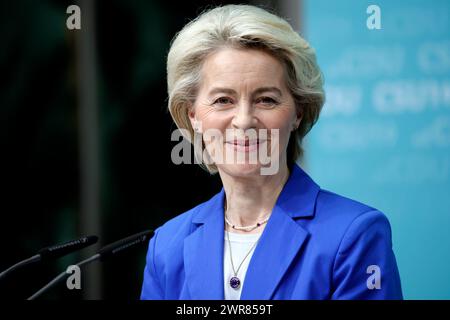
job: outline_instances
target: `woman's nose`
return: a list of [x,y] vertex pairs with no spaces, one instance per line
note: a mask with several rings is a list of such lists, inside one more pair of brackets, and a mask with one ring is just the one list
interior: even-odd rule
[[234,116],[232,120],[232,126],[236,129],[240,129],[247,130],[245,129],[255,128],[257,124],[257,120],[255,117],[253,108],[251,104],[246,102],[242,102],[237,106],[235,115]]

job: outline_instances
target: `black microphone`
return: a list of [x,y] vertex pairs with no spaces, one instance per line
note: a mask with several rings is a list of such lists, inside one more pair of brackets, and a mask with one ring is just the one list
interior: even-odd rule
[[84,237],[61,244],[50,246],[39,250],[37,254],[27,259],[21,261],[10,267],[4,271],[0,273],[0,280],[5,277],[10,273],[24,266],[41,261],[49,260],[59,258],[66,255],[94,244],[98,241],[98,236],[84,236]]
[[[125,250],[140,244],[144,243],[153,235],[154,231],[152,230],[148,230],[139,233],[117,241],[102,248],[94,255],[89,258],[82,261],[76,264],[76,266],[80,267],[91,263],[97,260],[104,261],[116,255]],[[67,277],[68,275],[65,270],[35,293],[26,300],[33,300],[35,299]]]

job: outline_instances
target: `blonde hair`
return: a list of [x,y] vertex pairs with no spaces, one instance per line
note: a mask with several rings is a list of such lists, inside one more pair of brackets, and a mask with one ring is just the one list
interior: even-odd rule
[[[291,133],[287,150],[287,160],[291,164],[304,154],[301,144],[303,138],[317,121],[325,99],[323,87],[323,76],[317,64],[314,49],[296,32],[292,28],[287,21],[263,9],[248,5],[226,5],[206,11],[190,22],[176,35],[171,45],[167,60],[168,108],[173,119],[178,128],[187,130],[190,134],[186,138],[193,143],[194,139],[194,133],[188,114],[189,109],[195,102],[200,79],[201,68],[206,57],[217,50],[227,47],[246,49],[261,49],[273,55],[283,64],[286,70],[286,83],[295,101],[297,110],[301,112],[302,118],[299,128]],[[217,167],[213,164],[201,164],[211,173],[217,172]]]

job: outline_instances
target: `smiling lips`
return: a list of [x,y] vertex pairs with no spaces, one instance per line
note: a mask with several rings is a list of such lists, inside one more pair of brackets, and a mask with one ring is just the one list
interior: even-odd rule
[[253,139],[254,140],[244,139],[236,139],[225,142],[235,150],[238,151],[248,152],[257,150],[259,146],[265,142],[265,140]]

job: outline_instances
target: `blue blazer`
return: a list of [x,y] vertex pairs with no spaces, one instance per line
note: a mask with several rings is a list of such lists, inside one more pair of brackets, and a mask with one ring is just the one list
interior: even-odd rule
[[[383,213],[368,206],[322,189],[299,167],[294,164],[291,174],[275,204],[273,211],[250,261],[241,293],[241,300],[290,299],[402,299],[402,294],[399,273],[392,248],[390,224]],[[224,189],[206,202],[172,219],[157,229],[149,244],[141,295],[141,299],[184,299],[219,300],[224,299],[223,263],[224,237]]]

